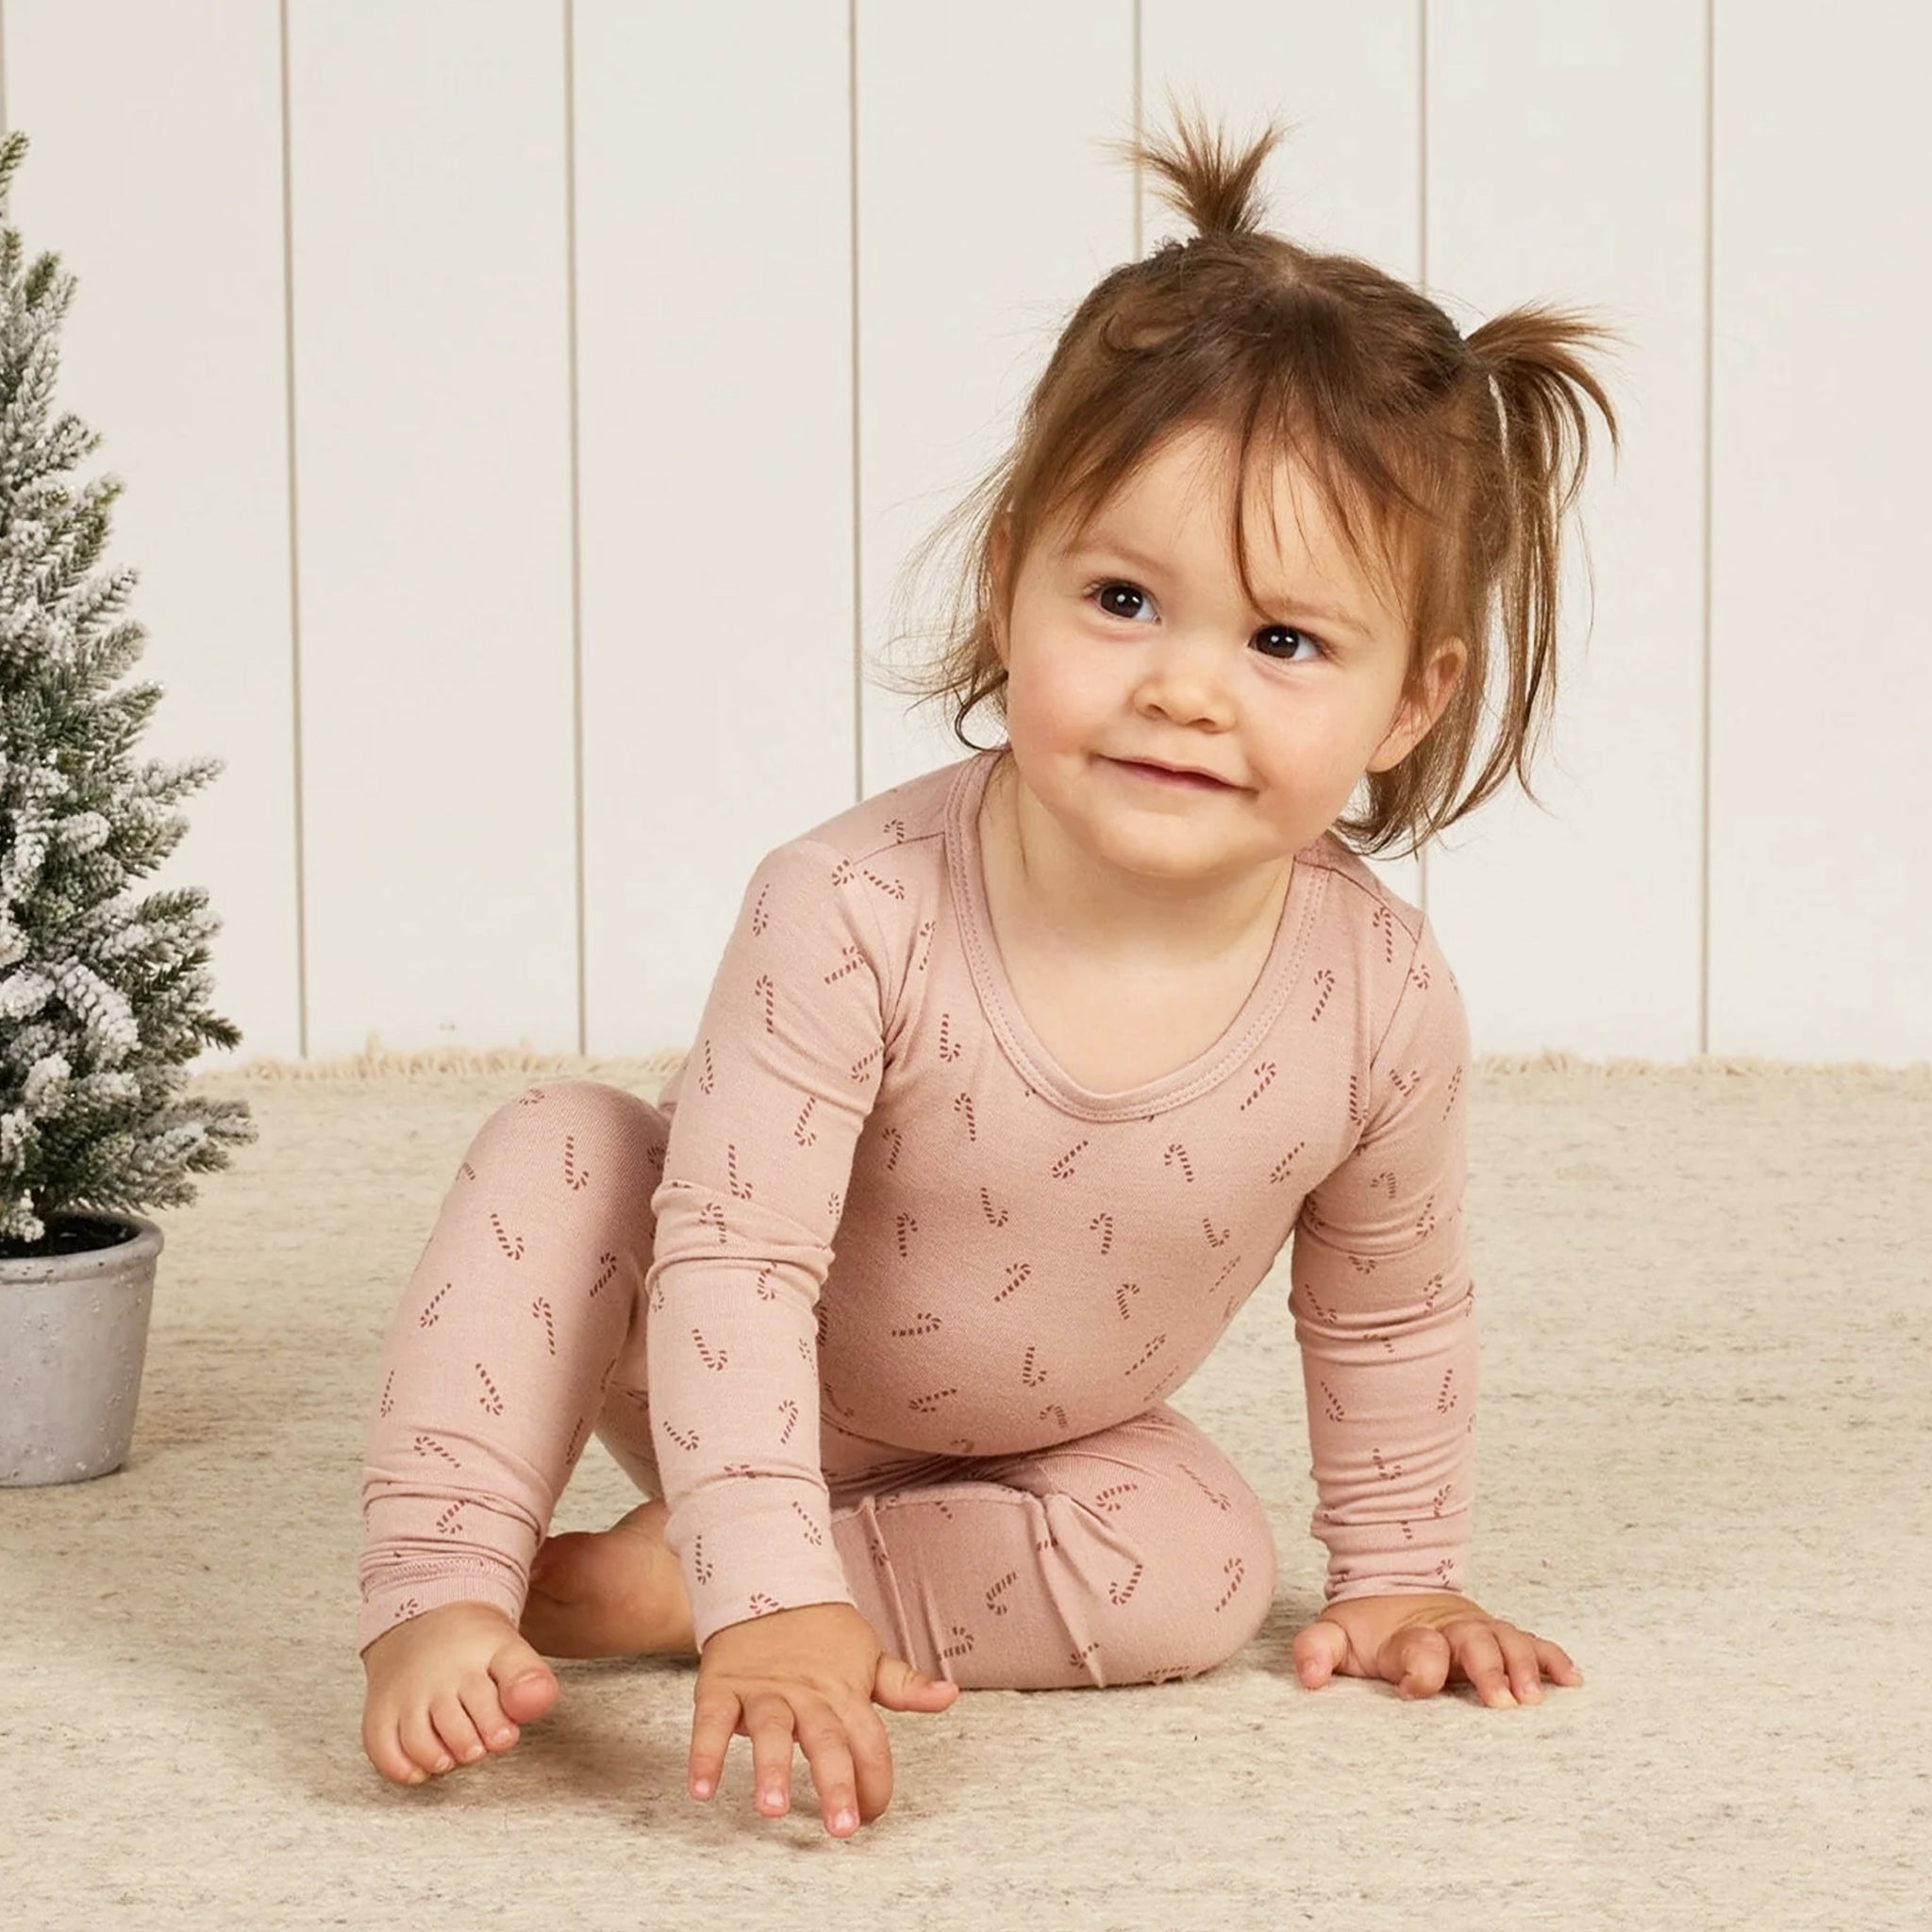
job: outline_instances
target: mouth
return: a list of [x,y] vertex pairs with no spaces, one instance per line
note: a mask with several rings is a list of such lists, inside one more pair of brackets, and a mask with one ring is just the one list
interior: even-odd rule
[[1135,777],[1174,788],[1219,791],[1237,789],[1208,774],[1193,772],[1178,772],[1158,765],[1125,759],[1108,760],[1125,773]]

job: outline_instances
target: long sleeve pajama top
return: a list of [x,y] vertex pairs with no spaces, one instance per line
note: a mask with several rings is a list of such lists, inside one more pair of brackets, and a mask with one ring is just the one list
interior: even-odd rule
[[688,1058],[659,1098],[671,1123],[645,1291],[652,1433],[700,1645],[723,1625],[805,1603],[853,1602],[831,1537],[826,1467],[924,1456],[991,1456],[1038,1449],[1111,1426],[1163,1401],[1195,1371],[1290,1240],[1291,1293],[1329,1596],[1461,1589],[1473,1524],[1477,1338],[1463,1209],[1469,1037],[1463,1002],[1427,921],[1329,833],[1298,852],[1271,955],[1222,1038],[1189,1065],[1124,1091],[1103,1095],[1074,1083],[1028,1028],[1004,972],[988,915],[976,825],[995,752],[949,764],[853,807],[767,854],[748,884]]

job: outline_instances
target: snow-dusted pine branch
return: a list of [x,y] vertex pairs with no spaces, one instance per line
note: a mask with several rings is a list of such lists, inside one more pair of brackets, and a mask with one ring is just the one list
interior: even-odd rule
[[[186,833],[186,817],[170,808],[224,768],[220,758],[135,764],[130,751],[162,693],[153,682],[108,689],[139,660],[146,632],[137,623],[113,621],[138,575],[130,569],[89,575],[106,544],[118,478],[98,477],[72,493],[60,480],[100,441],[71,413],[48,425],[58,361],[58,328],[76,285],[50,253],[23,272],[20,235],[0,225],[0,1255],[43,1241],[56,1214],[186,1205],[196,1197],[187,1174],[226,1167],[229,1148],[258,1139],[246,1102],[182,1097],[188,1062],[208,1045],[236,1046],[240,1030],[208,1012],[208,940],[220,928],[200,888],[133,895],[129,883],[153,871]],[[0,145],[0,219],[27,139],[17,131]]]

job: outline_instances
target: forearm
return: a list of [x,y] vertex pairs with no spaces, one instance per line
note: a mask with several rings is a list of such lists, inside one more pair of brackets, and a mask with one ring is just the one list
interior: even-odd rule
[[1320,1500],[1309,1527],[1328,1549],[1328,1600],[1373,1594],[1463,1591],[1467,1581],[1474,1522],[1478,1341],[1472,1285],[1452,1230],[1451,1246],[1410,1308],[1377,1310],[1366,1319],[1342,1313],[1339,1290],[1319,1280],[1320,1266],[1305,1267],[1291,1301],[1302,1352],[1313,1473]]

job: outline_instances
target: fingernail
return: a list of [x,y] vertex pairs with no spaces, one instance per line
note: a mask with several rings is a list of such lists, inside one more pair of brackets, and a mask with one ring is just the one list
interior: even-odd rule
[[1507,1689],[1499,1693],[1497,1700],[1497,1707],[1514,1707],[1517,1704],[1517,1700]]
[[694,1782],[691,1788],[693,1796],[700,1800],[708,1799],[712,1791],[712,1786],[708,1779],[699,1779]]
[[856,1817],[850,1809],[841,1809],[836,1813],[833,1823],[834,1831],[850,1831],[856,1827]]

